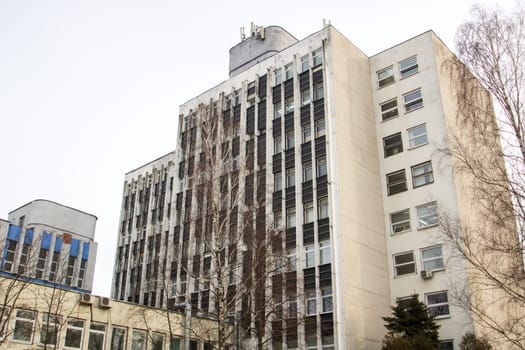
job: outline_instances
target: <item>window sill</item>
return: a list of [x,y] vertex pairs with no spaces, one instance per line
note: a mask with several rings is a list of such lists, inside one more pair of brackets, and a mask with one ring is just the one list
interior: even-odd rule
[[434,319],[435,320],[450,319],[451,317],[451,315],[449,314],[447,315],[445,315],[435,316]]
[[413,73],[412,73],[403,77],[402,77],[400,73],[400,77],[399,79],[400,81],[408,78],[418,74],[421,72],[418,71]]
[[420,231],[428,229],[439,226],[439,223],[438,223],[431,225],[422,227],[418,227],[417,230]]
[[400,117],[399,113],[398,115],[391,117],[390,117],[386,119],[381,119],[380,123],[384,123],[398,118]]
[[405,110],[404,114],[408,114],[423,108],[425,106],[421,106],[416,108],[415,108],[409,111],[407,111]]
[[407,150],[414,150],[418,148],[420,148],[429,144],[428,140],[427,142],[424,143],[410,148],[407,148]]
[[400,235],[407,232],[411,232],[412,230],[413,229],[408,229],[406,230],[405,230],[397,232],[391,232],[391,236],[395,236]]
[[434,183],[434,181],[430,182],[429,182],[421,185],[415,186],[414,185],[412,189],[415,189],[420,188],[425,186],[430,185]]

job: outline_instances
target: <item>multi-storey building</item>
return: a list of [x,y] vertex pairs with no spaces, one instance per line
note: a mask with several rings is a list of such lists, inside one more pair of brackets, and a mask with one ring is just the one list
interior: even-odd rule
[[[437,152],[451,130],[457,107],[453,83],[441,66],[452,54],[433,32],[426,32],[369,58],[330,25],[300,41],[279,27],[254,28],[250,36],[230,50],[230,78],[180,106],[177,150],[126,175],[112,297],[165,308],[171,295],[186,294],[194,307],[202,312],[214,312],[219,304],[208,281],[220,278],[221,266],[231,266],[241,277],[228,279],[228,292],[244,288],[240,300],[226,306],[231,314],[240,316],[240,328],[257,328],[258,317],[244,312],[258,304],[244,286],[258,274],[239,272],[257,256],[246,232],[254,229],[256,240],[268,246],[264,253],[281,251],[287,261],[259,286],[271,296],[262,308],[278,307],[263,320],[273,348],[330,349],[379,349],[385,331],[382,316],[390,315],[390,307],[397,299],[417,293],[439,324],[443,350],[457,348],[462,335],[475,327],[472,316],[451,304],[450,283],[459,289],[469,287],[465,264],[447,265],[449,253],[438,233],[438,213],[442,211],[454,216],[468,215],[467,193],[460,191],[451,162]],[[209,240],[221,235],[223,225],[229,227],[229,234],[220,245],[216,255]],[[244,236],[238,240],[233,238],[239,230]]]
[[64,288],[88,292],[92,290],[97,247],[94,237],[95,228],[97,217],[91,214],[47,200],[37,199],[9,212],[7,221],[0,225],[0,244],[3,248],[1,264],[1,272],[10,276],[25,277],[40,283],[57,285]]

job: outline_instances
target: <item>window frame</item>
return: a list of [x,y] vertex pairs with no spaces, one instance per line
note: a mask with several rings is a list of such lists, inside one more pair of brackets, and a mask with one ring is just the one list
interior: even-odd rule
[[[411,167],[412,183],[413,189],[417,188],[434,183],[433,169],[431,160],[426,162],[420,163]],[[419,174],[414,173],[419,169],[423,169],[423,172]],[[420,179],[424,179],[422,183],[416,184],[417,181],[422,180]]]
[[163,350],[165,342],[165,334],[161,332],[158,332],[152,331],[150,336],[151,342],[151,350],[155,350],[155,343],[154,345],[155,340],[154,337],[160,337],[161,344],[160,345],[160,349],[158,350]]
[[[417,229],[418,227],[418,230],[430,228],[439,225],[439,218],[437,208],[437,203],[436,201],[432,201],[430,202],[424,203],[420,205],[416,206],[416,215],[418,224]],[[424,218],[430,217],[434,217],[435,215],[435,220],[430,224],[421,225],[421,219]],[[424,208],[426,210],[433,208],[433,213],[430,214],[426,213],[426,215],[421,216],[419,210]]]
[[319,255],[320,265],[322,265],[327,264],[332,262],[331,257],[331,241],[328,239],[324,240],[319,242]]
[[[37,312],[32,310],[26,309],[16,309],[15,311],[13,329],[12,340],[16,342],[28,344],[32,344],[33,342],[35,331]],[[17,334],[17,324],[30,324],[31,328],[29,336],[29,340],[20,339],[14,338]],[[32,318],[22,317],[19,314],[19,312],[24,312],[30,314],[32,314]]]
[[305,268],[307,268],[314,267],[316,263],[315,254],[315,248],[314,244],[308,244],[304,246],[305,262]]
[[[398,211],[389,213],[391,234],[393,235],[411,231],[411,227],[410,210],[409,208]],[[393,217],[395,215],[402,214],[404,213],[408,214],[408,219],[402,220],[401,220],[394,222]],[[402,229],[398,231],[397,232],[396,228],[399,224]],[[406,224],[408,224],[408,228],[407,226]]]
[[[404,251],[406,252],[402,252],[394,254],[393,255],[393,261],[394,277],[398,277],[406,275],[413,275],[417,273],[417,271],[415,257],[414,251]],[[403,262],[398,263],[396,260],[396,257],[404,256],[408,256],[410,254],[412,255],[412,259],[411,261]],[[402,268],[408,266],[413,266],[413,271],[409,272],[399,273],[398,268]]]
[[[398,64],[398,66],[400,74],[400,80],[407,78],[418,73],[419,73],[419,68],[417,59],[417,55],[413,55],[400,61]],[[415,60],[415,63],[414,63],[403,68],[402,66],[403,64],[412,61],[410,60]],[[415,67],[415,72],[414,70]]]
[[293,187],[295,186],[295,180],[296,182],[295,173],[295,167],[291,167],[286,169],[286,180],[285,184],[286,188]]
[[293,129],[289,130],[285,133],[285,149],[287,150],[295,148],[295,130]]
[[[84,337],[85,325],[85,320],[71,317],[67,319],[65,326],[64,345],[64,349],[73,349],[77,350],[82,349]],[[79,347],[69,346],[67,345],[68,339],[68,334],[70,331],[73,332],[80,332],[80,340]],[[82,324],[82,326],[71,324],[73,322]]]
[[[380,107],[382,122],[392,119],[399,116],[399,112],[397,100],[397,96],[393,98],[384,102],[380,103]],[[391,106],[389,106],[393,103],[395,103],[395,105]]]
[[[40,335],[38,345],[46,345],[52,347],[56,347],[59,340],[59,330],[61,322],[61,316],[51,313],[44,312],[42,315],[42,322],[40,326]],[[49,337],[49,333],[51,336],[51,340],[52,341],[48,342]]]
[[283,184],[282,173],[281,171],[274,174],[274,192],[282,191],[283,189]]
[[[450,305],[449,303],[448,292],[446,290],[428,293],[425,294],[425,302],[430,316],[434,317],[434,319],[441,319],[450,317]],[[445,295],[446,301],[441,301],[430,304],[429,297],[435,296],[438,295]],[[440,311],[443,307],[446,311],[446,313],[441,313]],[[435,313],[431,310],[437,310],[437,313]]]
[[310,161],[303,163],[303,182],[313,180],[313,173],[312,162]]
[[[445,339],[439,341],[439,350],[454,350],[454,345],[453,339]],[[442,346],[445,345],[446,347]]]
[[306,143],[311,141],[312,137],[312,133],[311,126],[310,124],[307,124],[302,127],[302,143]]
[[330,213],[329,212],[329,207],[328,196],[324,196],[319,198],[318,199],[318,220],[321,220],[329,217]]
[[115,337],[115,330],[123,331],[123,335],[124,335],[123,339],[123,343],[121,348],[116,350],[123,350],[127,349],[127,329],[126,327],[116,326],[112,325],[111,336],[110,344],[110,348],[113,349],[115,344],[114,343],[114,339],[119,339]]
[[[445,270],[445,266],[444,262],[443,251],[442,245],[435,245],[433,246],[421,248],[420,252],[421,256],[421,264],[422,270],[426,270],[425,271],[429,270],[434,272],[435,271],[441,271]],[[425,258],[424,253],[424,252],[429,251],[436,250],[434,249],[439,249],[439,255],[433,256],[432,256]],[[429,262],[433,262],[435,261],[440,261],[440,266],[429,268],[428,268],[424,265]]]
[[282,136],[280,135],[278,135],[274,137],[274,154],[277,154],[282,152],[283,151]]
[[[383,140],[384,158],[386,158],[399,154],[403,152],[403,147],[402,136],[401,132],[397,132],[397,133],[384,137]],[[394,140],[394,142],[390,144],[387,145],[387,141],[391,141],[389,140]]]
[[[407,129],[407,135],[408,139],[409,149],[414,149],[425,145],[429,143],[428,140],[428,136],[427,132],[426,123],[424,123]],[[415,135],[414,132],[415,131],[422,128],[424,132],[420,134]],[[424,142],[418,143],[416,145],[417,140],[421,138],[424,138]]]
[[[404,108],[405,108],[405,113],[409,113],[413,111],[417,110],[423,107],[424,106],[421,88],[417,88],[402,95]],[[409,99],[411,100],[407,100],[407,96],[408,97],[413,95],[417,97]]]
[[313,202],[307,202],[303,204],[303,223],[305,224],[310,223],[315,221],[315,215],[314,206]]
[[293,62],[290,62],[284,66],[285,74],[285,81],[289,80],[289,79],[293,78],[294,73],[293,68]]
[[322,287],[321,290],[321,313],[328,313],[333,312],[333,292],[332,287]]
[[312,57],[313,67],[316,67],[323,64],[323,61],[322,48],[320,47],[312,51]]
[[284,114],[286,115],[294,112],[294,100],[293,96],[287,96],[289,97],[285,97],[284,104]]
[[377,85],[378,89],[380,89],[395,83],[396,79],[395,81],[394,66],[390,65],[386,67],[381,69],[376,72],[377,81]]
[[300,58],[301,66],[301,72],[305,72],[305,71],[309,70],[310,66],[309,61],[309,54],[306,54]]
[[301,100],[301,106],[305,106],[311,103],[311,97],[310,88],[306,88],[306,89],[301,90],[300,94]]
[[[408,190],[406,175],[405,169],[402,169],[386,174],[386,178],[387,192],[388,196],[390,196],[404,192]],[[395,192],[393,189],[404,184],[404,187],[399,190],[396,189]],[[403,176],[402,180],[401,178],[398,179],[392,178],[402,174]]]
[[283,101],[278,101],[273,104],[273,117],[274,121],[276,119],[282,118],[283,113],[282,102]]
[[320,101],[320,100],[324,99],[324,82],[321,81],[313,85],[313,100],[316,101]]
[[306,291],[305,292],[305,313],[307,316],[316,315],[317,311],[317,304],[316,291],[314,290],[308,290]]
[[316,177],[318,178],[327,175],[327,163],[326,156],[316,157]]
[[[105,348],[106,335],[107,329],[107,325],[103,323],[99,322],[91,322],[89,326],[88,333],[88,347],[89,349],[89,344],[91,344],[91,339],[96,337],[102,335],[102,337],[101,350],[104,350]],[[104,327],[104,330],[97,329],[96,327]]]
[[282,68],[276,68],[274,71],[274,85],[278,85],[282,83]]
[[296,207],[286,208],[286,229],[296,227],[297,222],[296,221]]
[[324,118],[320,118],[320,119],[315,120],[314,124],[315,130],[315,138],[318,138],[323,136],[326,135],[326,123]]
[[[146,350],[147,346],[147,334],[148,334],[147,330],[134,328],[132,330],[132,335],[131,339],[130,350]],[[141,340],[134,336],[140,334],[143,336],[142,340],[143,342],[141,347],[139,348],[135,347],[138,345],[134,342]]]

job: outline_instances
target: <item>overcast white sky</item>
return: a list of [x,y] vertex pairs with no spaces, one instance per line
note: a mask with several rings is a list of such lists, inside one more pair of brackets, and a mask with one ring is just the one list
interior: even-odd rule
[[[123,183],[125,173],[174,149],[176,144],[178,106],[193,97],[228,78],[228,50],[240,40],[239,27],[245,26],[248,32],[251,20],[258,25],[281,25],[300,40],[321,28],[324,17],[369,56],[432,28],[452,50],[454,29],[469,16],[472,0],[388,0],[258,1],[66,0],[0,0],[0,218],[7,218],[8,212],[34,199],[45,198],[94,214],[98,217],[96,236],[99,245],[93,293],[108,296],[110,292]],[[510,9],[514,7],[514,0],[484,1],[478,3]]]

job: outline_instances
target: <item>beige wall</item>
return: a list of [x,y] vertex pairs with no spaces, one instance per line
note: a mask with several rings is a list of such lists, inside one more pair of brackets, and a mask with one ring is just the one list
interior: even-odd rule
[[[89,338],[89,328],[92,323],[105,325],[105,337],[103,349],[110,349],[111,334],[114,327],[125,329],[127,338],[125,349],[130,349],[133,329],[148,331],[147,342],[147,349],[151,348],[151,333],[164,335],[164,349],[169,349],[169,339],[170,335],[180,339],[182,345],[184,334],[184,318],[182,314],[118,301],[110,300],[110,307],[103,307],[99,305],[101,297],[91,295],[91,305],[80,302],[82,294],[0,277],[0,300],[4,301],[6,295],[13,297],[17,291],[21,291],[17,300],[2,304],[12,309],[4,339],[0,341],[0,349],[42,349],[44,345],[39,345],[40,339],[40,330],[43,324],[42,319],[43,315],[51,309],[51,313],[62,316],[59,326],[59,339],[57,349],[63,349],[66,332],[66,318],[76,318],[84,321],[82,349],[87,349]],[[15,326],[15,315],[17,309],[36,311],[36,318],[33,328],[32,342],[20,342],[13,339],[13,330]],[[214,334],[205,330],[214,328],[208,320],[192,317],[192,339],[208,342],[213,340]],[[6,291],[12,286],[10,293]]]
[[390,313],[389,284],[383,221],[377,219],[382,217],[382,203],[373,108],[368,58],[337,31],[331,27],[327,65],[328,131],[329,163],[332,167],[330,174],[330,193],[335,207],[332,211],[334,218],[334,239],[335,255],[334,260],[336,279],[336,304],[337,322],[343,324],[344,334],[339,334],[339,349],[379,349],[385,331],[382,318]]

